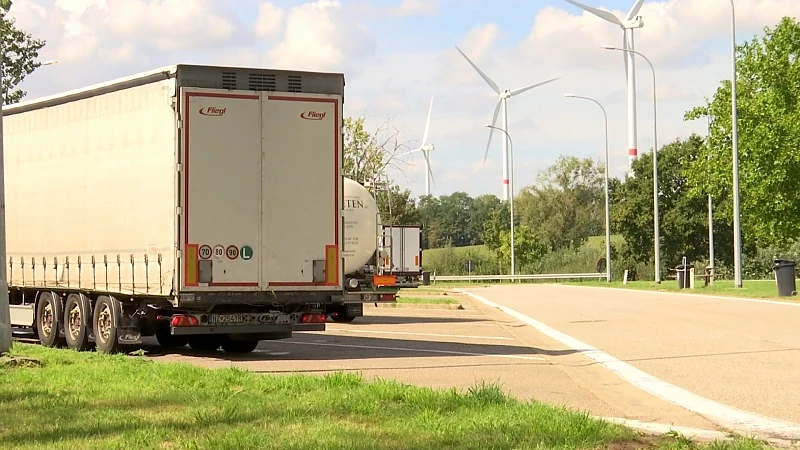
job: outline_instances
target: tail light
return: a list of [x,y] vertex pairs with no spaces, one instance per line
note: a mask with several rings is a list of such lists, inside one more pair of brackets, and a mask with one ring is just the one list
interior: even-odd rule
[[172,327],[182,327],[195,326],[199,325],[199,321],[195,316],[187,315],[176,315],[172,317],[171,323]]
[[302,323],[326,323],[325,315],[320,313],[306,313],[302,315],[301,320]]

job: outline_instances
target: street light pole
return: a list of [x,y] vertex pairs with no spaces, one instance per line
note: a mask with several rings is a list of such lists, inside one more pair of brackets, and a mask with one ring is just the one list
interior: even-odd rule
[[602,104],[592,98],[570,94],[568,93],[563,95],[568,98],[584,99],[595,103],[600,107],[604,115],[605,131],[605,220],[606,242],[606,276],[607,282],[611,282],[611,256],[610,233],[610,212],[609,189],[609,155],[608,132],[608,119],[606,111]]
[[[709,239],[709,264],[712,276],[715,267],[714,258],[714,246],[713,223],[713,203],[711,195],[709,191],[708,196],[708,219],[709,223],[708,227]],[[706,142],[710,149],[711,118],[710,104],[707,111],[707,137]],[[707,164],[710,164],[710,153],[707,157]]]
[[[7,259],[6,254],[5,203],[5,185],[3,123],[3,107],[7,98],[8,90],[6,87],[3,91],[3,97],[0,101],[0,266],[0,309],[0,354],[8,352],[11,350],[12,333],[10,319],[10,307],[8,293],[8,284],[6,266]],[[4,69],[2,61],[2,57],[0,57],[0,84],[4,76]],[[48,60],[39,65],[48,65],[55,64],[57,60]],[[5,51],[2,40],[0,38],[0,55],[3,55]]]
[[511,219],[510,229],[511,251],[511,275],[515,276],[515,235],[514,212],[514,194],[513,145],[512,139],[506,130],[489,124],[485,127],[502,131],[508,139],[509,145],[509,184],[510,217]]
[[[3,129],[3,105],[5,102],[5,95],[0,101],[0,354],[10,352],[12,335],[10,319],[10,308],[8,292],[6,264],[6,241],[5,218],[5,193],[4,170]],[[4,75],[3,58],[1,57],[5,52],[2,39],[0,39],[0,84]]]
[[660,242],[659,219],[659,206],[658,167],[657,163],[658,143],[657,136],[658,132],[657,119],[657,102],[656,79],[656,73],[653,64],[646,56],[637,50],[627,49],[621,49],[617,47],[609,45],[603,45],[602,48],[610,50],[615,50],[634,53],[642,57],[649,65],[651,69],[653,78],[653,121],[654,131],[653,172],[654,234],[655,279],[656,284],[661,284]]
[[734,239],[734,265],[735,285],[738,289],[742,287],[742,266],[741,243],[740,213],[738,151],[738,125],[737,102],[737,79],[736,56],[736,28],[735,7],[734,0],[730,0],[731,7],[732,71],[731,87],[732,107],[732,130],[731,128],[732,148],[733,184],[733,217]]

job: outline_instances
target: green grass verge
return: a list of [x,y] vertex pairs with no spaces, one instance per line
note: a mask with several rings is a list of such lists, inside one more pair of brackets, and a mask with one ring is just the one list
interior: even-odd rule
[[16,344],[12,354],[38,358],[42,367],[0,367],[0,449],[214,449],[281,448],[310,449],[335,448],[433,449],[538,448],[595,448],[636,437],[626,428],[536,402],[524,403],[510,398],[494,386],[479,386],[462,393],[455,390],[439,391],[384,381],[365,382],[356,374],[336,374],[318,377],[294,375],[258,375],[236,368],[213,370],[176,363],[161,363],[139,357],[48,349],[38,346]]
[[560,284],[622,288],[636,290],[643,290],[673,292],[678,292],[692,294],[704,294],[750,298],[790,300],[797,300],[797,297],[779,297],[775,280],[744,280],[741,288],[736,288],[733,280],[716,280],[713,285],[704,286],[702,279],[696,280],[695,289],[679,289],[676,280],[662,280],[662,284],[657,284],[653,281],[634,281],[624,284],[620,281],[607,282],[595,280],[558,282]]
[[397,297],[397,303],[402,304],[459,304],[460,302],[455,299],[443,297]]
[[[50,349],[35,345],[15,344],[11,355],[35,358],[40,365],[16,365],[0,362],[0,449],[263,449],[278,448],[311,449],[337,448],[428,449],[542,448],[576,449],[583,448],[702,448],[681,437],[644,438],[624,427],[534,401],[524,402],[509,397],[494,385],[480,385],[462,392],[415,387],[388,381],[363,381],[358,375],[339,373],[316,377],[301,375],[258,375],[234,367],[214,370],[178,363],[161,363],[141,357]],[[719,442],[709,448],[766,448],[754,440]]]

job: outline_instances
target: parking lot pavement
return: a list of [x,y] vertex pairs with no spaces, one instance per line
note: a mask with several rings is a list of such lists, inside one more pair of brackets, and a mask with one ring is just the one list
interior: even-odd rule
[[296,333],[291,339],[263,342],[253,354],[232,356],[223,352],[201,353],[186,349],[163,354],[157,344],[144,347],[155,360],[182,361],[213,368],[233,365],[264,374],[282,374],[289,373],[320,374],[341,371],[361,373],[366,379],[379,378],[435,388],[468,388],[481,382],[496,383],[506,392],[523,399],[534,399],[598,415],[713,429],[708,421],[648,395],[593,367],[574,363],[580,356],[500,312],[461,296],[464,309],[407,308],[365,308],[365,315],[348,324],[329,323],[326,331]]

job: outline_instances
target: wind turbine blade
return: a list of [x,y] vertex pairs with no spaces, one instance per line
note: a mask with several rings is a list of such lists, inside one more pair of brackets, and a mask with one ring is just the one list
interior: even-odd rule
[[529,86],[517,89],[510,92],[510,95],[513,96],[520,94],[534,88],[560,79],[560,77],[556,77],[549,80],[531,85]]
[[[483,163],[485,166],[488,156],[488,154],[493,134],[495,128],[490,128],[490,131],[486,149]],[[496,123],[500,110],[500,108],[502,103],[502,99],[503,98],[499,99],[496,107],[491,125],[494,127]]]
[[622,27],[623,25],[622,21],[617,17],[610,12],[591,7],[589,6],[573,0],[564,0],[570,3],[605,20],[618,25]]
[[455,47],[458,51],[469,63],[479,74],[496,93],[500,94],[500,90],[496,83],[490,78],[469,59],[457,46]]
[[433,98],[432,96],[430,103],[429,110],[423,136],[422,142],[422,146],[426,145],[428,136],[429,134],[429,129],[431,117],[432,107],[433,102]]
[[636,1],[626,16],[626,20],[630,20],[634,18],[638,13],[642,6],[644,0],[636,0]]

